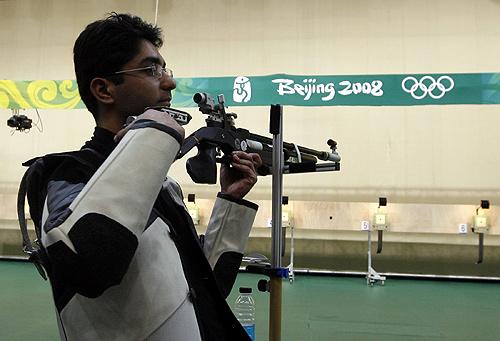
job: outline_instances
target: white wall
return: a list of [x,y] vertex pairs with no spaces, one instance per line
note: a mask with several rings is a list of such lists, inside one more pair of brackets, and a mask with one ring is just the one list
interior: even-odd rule
[[[500,0],[376,1],[334,1],[220,0],[214,1],[160,0],[158,22],[165,30],[165,42],[162,52],[178,77],[261,75],[276,73],[303,74],[380,74],[470,72],[500,72]],[[285,107],[284,140],[317,149],[326,149],[325,141],[332,137],[338,141],[343,170],[338,174],[292,175],[285,178],[285,191],[291,198],[336,201],[376,201],[379,196],[388,196],[390,202],[453,203],[477,204],[481,198],[500,203],[500,155],[499,146],[500,107],[495,105],[380,107]],[[85,25],[111,11],[135,13],[150,21],[154,21],[155,1],[122,1],[2,0],[0,6],[0,79],[28,80],[35,79],[73,79],[72,50],[73,42]],[[40,110],[44,126],[43,134],[34,129],[28,134],[11,133],[5,123],[0,124],[0,188],[13,192],[22,174],[21,161],[43,153],[78,148],[91,134],[93,123],[91,116],[84,110]],[[237,125],[262,134],[267,134],[268,107],[234,108],[238,115]],[[174,166],[172,172],[186,190],[204,196],[217,190],[193,184],[185,173],[183,163]],[[270,195],[270,178],[261,180],[252,197],[267,199]],[[203,118],[193,109],[196,117],[188,128],[189,132],[203,125]],[[0,122],[5,122],[11,111],[0,109]]]

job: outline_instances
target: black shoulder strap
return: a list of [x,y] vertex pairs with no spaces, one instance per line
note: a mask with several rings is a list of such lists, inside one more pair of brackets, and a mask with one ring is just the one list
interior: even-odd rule
[[[28,259],[35,265],[42,278],[47,279],[46,271],[49,267],[47,254],[41,244],[41,222],[45,198],[46,184],[47,178],[62,162],[68,158],[72,158],[85,165],[91,166],[89,162],[81,157],[82,150],[78,151],[50,154],[40,157],[36,157],[22,164],[28,167],[22,178],[18,192],[17,203],[18,220],[21,232],[23,244],[23,251],[28,255]],[[36,239],[33,243],[29,236],[25,214],[25,200],[29,196],[30,210],[35,227]],[[86,148],[82,151],[87,151],[102,159],[105,158],[94,149]]]
[[17,207],[18,219],[22,236],[23,244],[23,251],[28,255],[28,259],[33,262],[39,273],[46,281],[47,277],[44,269],[47,265],[44,260],[46,259],[45,255],[41,256],[43,252],[39,243],[38,231],[36,231],[37,235],[37,239],[35,240],[35,244],[32,243],[29,236],[27,228],[27,222],[25,216],[25,200],[27,192],[27,188],[26,183],[27,179],[33,171],[33,169],[31,166],[25,173],[21,181],[17,199]]

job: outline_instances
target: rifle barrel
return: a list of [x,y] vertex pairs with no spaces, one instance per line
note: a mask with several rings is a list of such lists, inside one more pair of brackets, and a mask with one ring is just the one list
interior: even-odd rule
[[[340,162],[340,156],[336,153],[329,152],[323,151],[319,151],[309,148],[292,144],[294,143],[283,142],[283,147],[290,152],[295,152],[296,146],[300,152],[306,154],[314,156],[321,160],[326,161]],[[253,133],[249,133],[249,139],[257,141],[261,143],[264,143],[268,145],[272,145],[272,139],[264,136],[258,135]]]

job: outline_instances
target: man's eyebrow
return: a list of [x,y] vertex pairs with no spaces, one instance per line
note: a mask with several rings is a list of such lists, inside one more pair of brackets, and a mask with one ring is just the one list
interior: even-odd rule
[[153,63],[156,64],[163,66],[167,65],[166,64],[165,61],[164,61],[158,57],[148,56],[150,57],[146,57],[142,60],[141,64],[147,62]]

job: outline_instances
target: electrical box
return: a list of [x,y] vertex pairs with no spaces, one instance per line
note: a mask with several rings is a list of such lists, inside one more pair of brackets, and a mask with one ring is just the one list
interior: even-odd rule
[[187,203],[185,203],[189,214],[191,217],[193,221],[194,225],[199,225],[200,220],[199,209],[195,202],[195,195],[193,194],[188,194],[188,199]]
[[489,218],[484,209],[480,208],[479,208],[476,213],[477,214],[473,216],[473,226],[472,228],[473,232],[478,233],[484,233],[488,231],[489,227]]
[[291,212],[289,209],[288,205],[284,205],[282,209],[282,223],[283,227],[290,227],[292,222],[292,217]]
[[[291,227],[292,223],[292,213],[290,209],[289,211],[289,208],[285,206],[283,206],[282,209],[282,227],[288,228],[286,227]],[[271,228],[272,226],[272,218],[268,218],[267,221],[267,227]]]
[[490,224],[489,219],[487,212],[489,211],[490,205],[489,200],[481,200],[481,205],[477,208],[474,216],[473,217],[472,227],[472,231],[476,233],[484,233],[488,231],[489,227]]
[[383,197],[379,197],[379,205],[375,214],[374,213],[373,222],[373,228],[374,230],[383,231],[387,230],[388,223],[388,219],[386,211],[387,202],[387,198]]
[[199,213],[199,209],[195,204],[194,207],[189,207],[188,205],[188,210],[189,214],[191,217],[193,221],[194,225],[199,225],[200,220]]
[[378,207],[373,219],[373,226],[374,230],[380,230],[384,231],[387,230],[388,223],[388,219],[387,214],[385,210],[385,207]]
[[376,213],[374,217],[374,223],[373,225],[376,230],[386,230],[387,228],[387,215],[384,213]]
[[283,196],[282,199],[282,226],[285,228],[291,227],[292,221],[292,214],[291,209],[289,205],[289,200],[288,196]]

